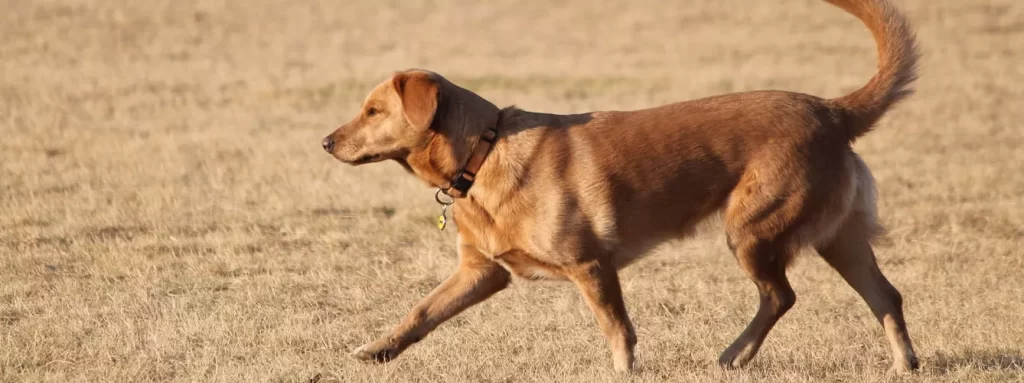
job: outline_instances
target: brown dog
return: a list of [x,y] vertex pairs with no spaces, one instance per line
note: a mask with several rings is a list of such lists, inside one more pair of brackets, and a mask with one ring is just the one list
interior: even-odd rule
[[391,333],[354,351],[356,358],[369,361],[389,361],[451,317],[506,287],[512,277],[566,279],[578,285],[611,347],[615,370],[631,370],[636,336],[623,301],[617,272],[660,242],[687,235],[703,219],[723,209],[729,248],[760,291],[760,307],[750,324],[722,354],[718,363],[728,368],[742,367],[753,358],[772,327],[796,300],[786,276],[786,267],[801,248],[812,246],[864,299],[883,327],[893,352],[895,371],[909,371],[919,366],[904,323],[901,295],[879,271],[869,240],[881,230],[876,218],[875,184],[867,167],[849,144],[864,133],[895,103],[910,94],[917,57],[914,38],[905,19],[886,0],[827,0],[863,20],[878,43],[879,71],[862,89],[831,101],[799,93],[768,91],[730,94],[631,112],[600,112],[564,116],[529,112],[510,107],[502,109],[434,73],[416,70],[397,73],[371,91],[357,116],[325,139],[322,146],[337,159],[354,165],[393,159],[420,178],[454,198],[453,214],[458,224],[459,268],[410,312]]

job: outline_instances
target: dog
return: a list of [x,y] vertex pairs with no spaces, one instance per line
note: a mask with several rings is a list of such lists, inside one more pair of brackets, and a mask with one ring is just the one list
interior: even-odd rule
[[633,369],[636,334],[625,307],[617,271],[640,258],[652,247],[667,240],[686,236],[704,219],[722,211],[728,246],[741,268],[757,286],[760,300],[757,312],[743,332],[722,353],[717,363],[726,368],[741,368],[754,357],[774,324],[794,305],[795,295],[786,277],[786,269],[800,249],[812,247],[860,294],[884,329],[893,354],[892,372],[906,372],[919,368],[904,319],[901,295],[879,269],[869,240],[882,232],[876,214],[876,189],[871,172],[850,144],[869,131],[888,109],[911,94],[919,52],[907,20],[887,0],[825,0],[859,18],[872,33],[878,48],[878,71],[862,88],[833,100],[786,91],[759,91],[721,95],[641,110],[561,115],[530,112],[513,107],[502,108],[430,71],[404,70],[376,86],[364,101],[357,116],[322,140],[322,147],[340,161],[354,165],[393,160],[437,190],[438,203],[451,208],[457,230],[459,263],[454,273],[420,302],[390,333],[352,352],[360,361],[390,361],[448,319],[505,288],[513,278],[571,280],[583,295],[610,347],[614,369],[623,373]]

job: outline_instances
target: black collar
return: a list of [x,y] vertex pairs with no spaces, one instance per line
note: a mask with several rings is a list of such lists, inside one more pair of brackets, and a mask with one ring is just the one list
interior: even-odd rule
[[452,198],[462,198],[466,196],[469,190],[474,184],[476,177],[486,158],[492,149],[496,142],[498,133],[497,128],[500,124],[501,120],[501,114],[499,111],[497,120],[494,126],[488,128],[480,137],[465,165],[455,175],[447,189],[442,189],[442,192]]

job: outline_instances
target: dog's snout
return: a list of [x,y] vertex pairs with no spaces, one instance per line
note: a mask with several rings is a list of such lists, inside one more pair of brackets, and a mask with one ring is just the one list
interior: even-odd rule
[[329,137],[328,137],[324,139],[323,138],[322,145],[323,149],[327,152],[329,153],[333,153],[335,146],[335,142],[333,138]]

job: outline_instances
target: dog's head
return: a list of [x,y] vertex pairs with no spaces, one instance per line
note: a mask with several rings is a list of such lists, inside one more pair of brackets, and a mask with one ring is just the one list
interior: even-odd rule
[[339,160],[348,164],[357,165],[393,159],[407,166],[415,156],[426,157],[433,163],[452,163],[464,160],[464,149],[462,143],[489,124],[493,124],[497,115],[497,107],[473,93],[451,83],[436,73],[419,70],[410,70],[397,73],[374,88],[366,98],[356,116],[324,139],[322,145],[325,150]]
[[351,120],[326,137],[322,143],[324,150],[343,162],[356,165],[403,157],[411,151],[424,146],[429,140],[440,93],[440,83],[434,74],[420,71],[398,72],[390,79],[381,83],[372,90],[363,103],[357,115]]

